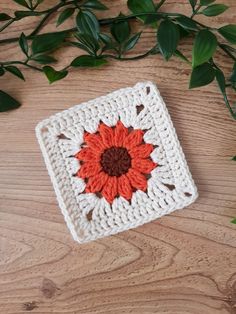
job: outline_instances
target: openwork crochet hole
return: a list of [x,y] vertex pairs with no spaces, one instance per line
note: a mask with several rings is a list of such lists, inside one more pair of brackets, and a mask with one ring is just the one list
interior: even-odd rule
[[86,215],[88,221],[91,221],[93,217],[92,218],[93,210],[90,210]]
[[166,184],[162,183],[171,191],[172,191],[176,188],[175,185],[171,184]]
[[193,195],[191,193],[187,192],[184,193],[186,197],[191,197]]
[[148,86],[147,85],[146,90],[147,96],[150,92],[150,86]]
[[136,106],[137,115],[144,109],[144,105],[141,104],[141,105]]
[[72,140],[66,136],[66,135],[62,133],[57,136],[58,139],[61,139]]

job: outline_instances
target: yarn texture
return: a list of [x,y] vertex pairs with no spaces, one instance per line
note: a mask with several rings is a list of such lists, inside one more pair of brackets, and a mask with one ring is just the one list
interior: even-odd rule
[[136,227],[189,205],[197,199],[197,191],[178,140],[168,112],[156,86],[152,82],[137,83],[133,88],[125,88],[56,114],[38,124],[36,128],[36,133],[57,197],[60,207],[74,239],[81,243],[90,241]]

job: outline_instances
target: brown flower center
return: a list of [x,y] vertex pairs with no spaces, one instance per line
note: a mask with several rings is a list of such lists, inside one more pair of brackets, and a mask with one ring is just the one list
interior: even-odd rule
[[104,172],[108,174],[110,176],[116,176],[118,177],[128,172],[128,171],[131,166],[131,158],[126,148],[122,147],[112,147],[107,149],[102,153],[100,162]]

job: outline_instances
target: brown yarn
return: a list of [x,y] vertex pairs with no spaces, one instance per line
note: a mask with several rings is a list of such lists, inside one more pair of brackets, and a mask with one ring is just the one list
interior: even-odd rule
[[111,176],[115,176],[118,177],[128,172],[128,171],[131,166],[131,158],[126,148],[122,147],[112,147],[105,150],[102,155],[101,158],[100,162],[104,172]]

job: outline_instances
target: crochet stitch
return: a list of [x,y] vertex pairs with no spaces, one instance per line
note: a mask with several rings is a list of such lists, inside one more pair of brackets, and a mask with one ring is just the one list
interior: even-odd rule
[[102,196],[111,204],[116,196],[121,196],[127,200],[131,200],[134,189],[144,191],[147,189],[147,179],[144,174],[149,174],[155,168],[157,164],[146,158],[148,158],[153,150],[153,145],[142,143],[144,133],[141,129],[129,131],[119,119],[117,124],[112,128],[103,123],[99,124],[98,131],[96,134],[84,133],[84,142],[86,147],[81,149],[75,156],[80,162],[81,166],[77,174],[79,178],[88,179],[85,191],[88,193],[94,193],[101,192]]
[[155,85],[149,82],[135,84],[134,88],[126,88],[69,109],[55,115],[39,123],[36,128],[37,137],[63,214],[74,239],[80,243],[93,240],[141,225],[192,203],[197,197],[197,191],[188,168],[174,129],[165,105]]

